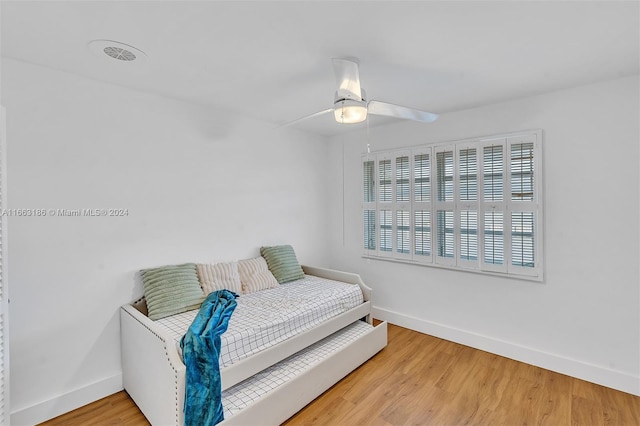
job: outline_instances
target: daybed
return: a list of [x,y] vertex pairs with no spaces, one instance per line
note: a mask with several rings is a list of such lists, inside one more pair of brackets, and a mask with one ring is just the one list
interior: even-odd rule
[[[280,424],[387,345],[387,328],[384,322],[374,327],[371,320],[371,289],[364,284],[359,275],[320,268],[303,266],[304,275],[316,281],[329,280],[359,286],[363,298],[354,306],[320,323],[259,352],[249,351],[235,360],[220,361],[225,419],[220,425],[261,425]],[[123,376],[124,387],[150,422],[155,425],[183,425],[183,411],[185,392],[185,369],[177,343],[181,331],[174,331],[164,322],[151,320],[147,315],[145,297],[121,307],[121,329]]]

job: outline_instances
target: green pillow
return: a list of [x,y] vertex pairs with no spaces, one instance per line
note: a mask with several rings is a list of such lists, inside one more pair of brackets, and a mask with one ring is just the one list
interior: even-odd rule
[[166,266],[143,270],[141,272],[149,318],[155,320],[179,313],[199,308],[205,297],[204,293],[199,283],[196,270],[196,265],[192,263],[178,265]]
[[262,247],[260,250],[261,256],[265,258],[269,269],[276,279],[279,284],[304,278],[304,272],[299,264],[294,251],[290,245],[282,245],[284,246]]

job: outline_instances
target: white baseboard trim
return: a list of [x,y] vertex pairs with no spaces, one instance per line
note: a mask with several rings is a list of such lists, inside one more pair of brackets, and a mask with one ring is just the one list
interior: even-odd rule
[[56,397],[31,406],[19,409],[11,412],[10,420],[10,424],[15,426],[32,425],[40,423],[58,416],[120,391],[123,389],[123,385],[122,374],[120,373]]
[[555,354],[544,352],[537,349],[516,344],[491,337],[410,316],[374,306],[371,313],[374,318],[437,337],[536,366],[587,381],[635,395],[640,396],[640,378],[627,373]]

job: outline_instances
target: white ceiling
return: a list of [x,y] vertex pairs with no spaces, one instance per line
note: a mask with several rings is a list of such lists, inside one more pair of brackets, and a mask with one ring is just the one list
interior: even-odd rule
[[[1,54],[5,56],[121,85],[229,110],[278,125],[332,106],[335,87],[331,57],[359,57],[360,78],[369,98],[443,113],[633,74],[640,73],[639,1],[616,2],[520,2],[439,1],[411,2],[309,2],[117,1],[1,1]],[[149,55],[144,63],[123,63],[93,54],[86,44],[93,39],[111,39],[137,47]],[[362,125],[337,125],[329,114],[295,125],[299,129],[330,136]],[[371,126],[390,120],[372,117]]]

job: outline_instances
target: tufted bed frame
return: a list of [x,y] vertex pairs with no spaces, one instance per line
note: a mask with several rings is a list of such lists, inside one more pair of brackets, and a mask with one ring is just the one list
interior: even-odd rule
[[[185,388],[185,368],[173,338],[147,317],[146,304],[143,297],[120,308],[123,376],[124,387],[150,422],[154,425],[182,425]],[[223,421],[220,425],[279,425],[387,345],[387,324],[382,322],[329,356],[267,393],[245,408]],[[361,288],[364,298],[363,303],[312,328],[263,351],[221,369],[222,387],[223,391],[234,386],[243,386],[241,382],[296,353],[325,338],[329,339],[341,330],[357,321],[364,321],[372,325],[371,314],[371,288],[365,285],[359,275],[322,268],[303,266],[305,274],[356,285]]]

